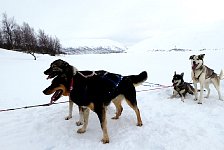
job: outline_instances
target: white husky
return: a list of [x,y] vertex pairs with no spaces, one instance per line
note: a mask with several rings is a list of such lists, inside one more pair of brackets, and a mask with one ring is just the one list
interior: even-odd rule
[[[222,69],[219,75],[219,76],[211,69],[205,65],[204,64],[203,57],[204,59],[205,54],[202,54],[198,55],[194,55],[190,56],[191,63],[192,67],[192,72],[191,74],[194,85],[194,88],[197,89],[197,83],[201,84],[200,85],[200,94],[198,104],[202,104],[203,94],[204,88],[208,89],[207,90],[207,94],[206,98],[208,98],[210,94],[210,90],[209,85],[211,83],[213,84],[218,93],[220,101],[221,100],[223,100],[220,91],[220,80],[223,79],[223,71]],[[198,100],[198,93],[196,92],[194,93],[195,97],[195,100]]]

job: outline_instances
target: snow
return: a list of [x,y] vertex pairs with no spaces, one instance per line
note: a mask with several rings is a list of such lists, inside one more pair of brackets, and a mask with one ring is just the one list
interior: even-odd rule
[[[101,143],[102,133],[98,119],[95,113],[91,112],[87,132],[83,134],[76,133],[79,127],[74,124],[79,119],[77,106],[73,110],[73,118],[67,121],[63,119],[68,113],[68,104],[60,104],[47,107],[41,107],[4,112],[0,112],[0,118],[1,122],[0,131],[0,148],[6,150],[22,149],[43,150],[67,150],[74,149],[78,150],[85,149],[97,150],[101,149],[112,150],[118,149],[127,150],[143,149],[164,150],[224,150],[224,102],[219,100],[216,90],[211,85],[211,93],[210,98],[203,100],[203,104],[199,105],[193,100],[195,96],[189,95],[187,96],[184,103],[179,98],[169,99],[172,93],[172,88],[165,88],[143,92],[137,92],[138,105],[142,116],[143,127],[136,127],[136,117],[134,111],[124,102],[123,104],[124,110],[119,120],[109,119],[114,116],[115,108],[112,104],[108,106],[107,117],[110,143],[105,145]],[[184,79],[189,82],[191,81],[190,74],[191,70],[189,56],[195,54],[205,53],[205,64],[214,69],[218,74],[223,67],[224,52],[220,50],[213,51],[209,50],[203,51],[169,52],[153,52],[131,53],[78,55],[65,55],[54,57],[46,55],[37,55],[36,62],[31,55],[0,49],[0,75],[1,85],[0,109],[13,108],[46,103],[50,102],[50,96],[46,96],[41,92],[51,83],[43,73],[49,66],[52,61],[60,58],[68,62],[76,67],[80,70],[95,70],[102,69],[117,73],[124,75],[137,74],[144,70],[148,72],[148,78],[147,82],[165,85],[170,85],[174,71],[178,73],[184,72]],[[138,86],[137,91],[155,87]],[[62,97],[59,102],[67,101],[69,97]],[[223,96],[224,83],[222,80],[221,85],[221,92]]]
[[128,50],[128,52],[139,52],[139,51],[143,52],[151,50],[170,50],[176,48],[180,49],[195,50],[210,49],[208,50],[217,49],[222,50],[224,49],[222,39],[222,37],[224,33],[224,29],[222,28],[224,24],[224,21],[214,23],[210,24],[204,24],[202,27],[201,25],[195,26],[190,26],[182,28],[178,28],[164,32],[154,31],[154,33],[152,32],[151,36],[131,46]]

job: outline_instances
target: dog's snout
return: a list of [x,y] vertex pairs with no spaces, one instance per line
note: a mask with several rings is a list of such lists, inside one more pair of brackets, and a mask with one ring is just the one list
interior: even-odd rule
[[42,91],[44,92],[43,93],[46,95],[48,95],[48,91],[47,93],[48,90],[46,89]]
[[45,73],[43,74],[48,75],[49,71],[49,69],[48,69],[43,72]]
[[193,60],[193,64],[196,64],[195,60],[194,62]]

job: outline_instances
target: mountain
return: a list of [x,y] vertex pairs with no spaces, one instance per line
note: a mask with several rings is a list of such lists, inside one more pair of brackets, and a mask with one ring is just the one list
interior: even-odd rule
[[118,42],[107,39],[77,39],[70,41],[66,42],[66,44],[67,48],[64,48],[63,51],[64,52],[67,54],[99,54],[116,53],[121,53],[126,51],[128,49],[120,43]]

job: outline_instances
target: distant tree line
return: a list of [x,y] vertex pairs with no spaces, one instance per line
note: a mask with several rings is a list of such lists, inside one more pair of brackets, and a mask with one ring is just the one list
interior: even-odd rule
[[20,51],[32,54],[35,57],[34,53],[45,54],[49,54],[53,56],[63,53],[61,51],[61,45],[59,39],[56,37],[52,37],[46,34],[43,30],[39,29],[38,33],[35,32],[33,28],[29,26],[29,24],[24,22],[21,26],[16,23],[14,19],[15,18],[8,18],[6,13],[2,13],[2,21],[0,27],[0,48],[1,48]]

